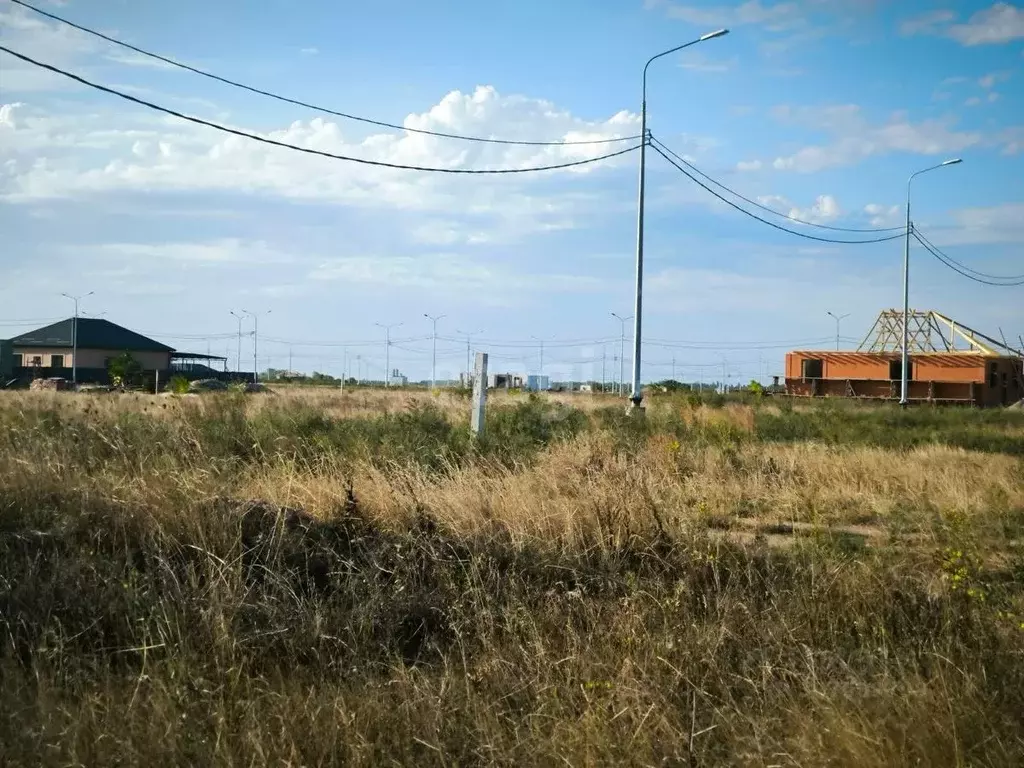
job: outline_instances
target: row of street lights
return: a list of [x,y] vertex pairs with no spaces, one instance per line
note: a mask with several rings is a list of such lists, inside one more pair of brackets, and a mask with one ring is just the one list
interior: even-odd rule
[[253,312],[243,309],[240,314],[232,310],[228,312],[238,320],[237,353],[237,359],[236,366],[239,371],[241,367],[242,323],[244,319],[243,315],[248,315],[254,322],[253,341],[254,382],[258,384],[258,323],[259,317],[271,314],[273,310],[267,310],[260,312]]

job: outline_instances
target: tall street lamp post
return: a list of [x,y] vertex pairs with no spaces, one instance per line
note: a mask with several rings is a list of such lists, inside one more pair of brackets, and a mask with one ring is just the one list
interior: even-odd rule
[[390,331],[392,328],[396,328],[402,325],[401,323],[386,325],[379,323],[375,323],[375,325],[385,330],[386,338],[385,337],[386,350],[385,363],[386,361],[385,382],[385,386],[386,388],[390,387],[391,370],[390,369],[390,348],[391,344],[390,337]]
[[910,239],[912,234],[911,207],[911,183],[915,177],[927,172],[963,162],[960,158],[946,160],[939,164],[915,172],[908,178],[907,189],[906,222],[903,282],[903,295],[904,301],[903,312],[901,365],[901,388],[900,405],[905,408],[908,404],[909,370],[908,328],[909,316],[909,267]]
[[836,351],[838,351],[840,347],[840,324],[841,320],[846,318],[850,316],[849,314],[837,315],[830,311],[828,311],[827,314],[836,320]]
[[645,162],[647,141],[646,86],[647,70],[651,63],[662,57],[702,42],[728,34],[728,29],[721,29],[704,35],[697,39],[665,51],[650,58],[644,66],[642,82],[641,135],[638,201],[638,217],[636,255],[636,275],[634,321],[634,345],[631,401],[633,409],[639,410],[642,399],[640,379],[641,364],[642,316],[642,291],[644,223],[645,177]]
[[254,324],[254,332],[253,336],[254,340],[254,348],[253,352],[254,358],[254,383],[258,383],[258,319],[260,315],[269,315],[273,310],[267,310],[259,313],[255,313],[248,310],[243,310],[243,312],[253,318]]
[[431,316],[431,315],[424,313],[424,317],[432,321],[433,326],[432,345],[432,365],[431,386],[431,390],[436,389],[436,352],[437,330],[437,322],[447,316],[445,315]]
[[79,313],[79,302],[83,299],[94,294],[94,290],[79,296],[74,296],[66,293],[62,293],[63,296],[72,300],[75,306],[72,331],[72,373],[73,385],[77,388],[77,333]]
[[620,363],[618,392],[618,396],[623,397],[625,385],[624,366],[624,350],[625,328],[625,323],[632,319],[634,316],[623,317],[612,311],[611,315],[620,321],[620,348],[619,363]]
[[241,356],[242,334],[242,324],[244,319],[243,316],[229,309],[229,313],[237,319],[238,323],[237,341],[236,362],[236,372],[241,372]]

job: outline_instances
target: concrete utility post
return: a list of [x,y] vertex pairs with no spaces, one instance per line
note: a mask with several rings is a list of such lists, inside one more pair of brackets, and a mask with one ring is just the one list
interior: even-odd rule
[[471,423],[471,434],[477,439],[484,431],[487,387],[487,368],[488,354],[477,352],[473,380]]
[[634,410],[639,409],[642,399],[640,379],[641,371],[642,307],[645,181],[645,170],[646,148],[648,141],[646,99],[646,87],[647,71],[651,63],[660,58],[699,43],[728,34],[728,29],[721,29],[702,36],[698,39],[670,49],[651,57],[644,66],[642,80],[641,137],[639,172],[637,239],[636,248],[636,273],[634,319],[634,341],[632,387],[632,406]]
[[955,158],[913,173],[908,179],[907,188],[906,221],[903,284],[903,315],[901,361],[901,390],[900,405],[905,408],[908,404],[909,376],[909,336],[908,332],[909,312],[909,265],[910,243],[913,227],[911,219],[911,183],[915,177],[924,173],[944,167],[961,163],[961,159]]
[[850,316],[849,314],[837,315],[830,311],[828,311],[827,314],[834,318],[836,322],[836,351],[839,351],[840,347],[840,326],[841,320],[846,318]]
[[401,323],[386,325],[379,323],[374,324],[385,330],[385,353],[386,368],[385,375],[385,387],[389,389],[390,385],[391,370],[390,367],[390,348],[391,344],[390,337],[390,329],[399,327],[403,324]]
[[253,318],[254,326],[254,331],[253,335],[254,343],[254,383],[258,383],[258,319],[260,315],[266,316],[272,313],[272,310],[268,310],[258,313],[254,313],[244,309],[241,311]]
[[625,390],[624,355],[625,327],[625,323],[634,318],[633,316],[623,317],[612,311],[611,315],[620,321],[620,346],[619,363],[620,367],[619,374],[618,397],[624,396]]
[[431,316],[431,315],[424,313],[424,317],[432,321],[433,327],[433,333],[432,364],[431,387],[432,390],[436,388],[436,352],[437,330],[437,322],[447,316],[445,315]]
[[63,296],[72,300],[75,305],[72,332],[72,373],[73,385],[77,386],[77,329],[79,313],[79,302],[83,299],[94,294],[94,290],[79,296],[73,296],[66,293],[62,293]]

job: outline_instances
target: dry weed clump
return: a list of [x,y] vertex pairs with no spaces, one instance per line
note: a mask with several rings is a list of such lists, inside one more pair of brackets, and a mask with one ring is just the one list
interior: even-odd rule
[[645,421],[627,420],[611,398],[495,396],[484,442],[466,437],[466,403],[456,395],[358,390],[187,398],[29,393],[0,397],[0,742],[5,765],[1019,765],[1024,763],[1024,416],[958,411],[897,412],[892,409],[655,399]]

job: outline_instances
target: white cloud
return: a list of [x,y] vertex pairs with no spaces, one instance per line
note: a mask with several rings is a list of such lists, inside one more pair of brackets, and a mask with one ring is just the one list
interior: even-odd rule
[[375,256],[359,255],[338,257],[324,260],[309,272],[308,279],[317,282],[341,281],[348,285],[357,285],[389,291],[405,289],[423,290],[438,294],[458,296],[464,300],[471,299],[484,304],[516,304],[523,294],[536,292],[553,293],[576,292],[590,293],[607,288],[600,279],[589,276],[555,273],[518,273],[496,263],[451,253],[426,253],[413,256]]
[[[7,4],[5,10],[0,11],[0,37],[13,49],[29,53],[34,57],[51,64],[64,67],[72,65],[82,57],[101,50],[97,40],[68,26],[48,23],[26,10]],[[73,87],[71,81],[28,64],[13,59],[6,54],[0,54],[0,70],[2,74],[2,86],[5,93],[34,93],[46,91],[68,90]]]
[[0,126],[5,126],[12,130],[16,128],[15,118],[15,114],[18,109],[24,105],[20,102],[14,102],[12,103],[0,105]]
[[872,203],[865,206],[863,210],[864,214],[870,217],[869,222],[872,227],[884,227],[895,226],[902,223],[902,207],[898,205],[885,206],[881,204]]
[[128,50],[117,49],[104,55],[105,59],[119,65],[123,65],[149,68],[167,71],[173,71],[177,68],[166,62]]
[[[14,172],[0,175],[0,196],[14,202],[128,190],[151,191],[201,190],[266,194],[299,199],[449,211],[482,200],[495,197],[492,188],[508,193],[530,184],[542,184],[559,172],[544,173],[532,178],[493,178],[453,179],[301,155],[234,136],[225,137],[211,130],[135,112],[52,116],[36,109],[17,121],[0,148],[0,161],[12,157],[19,161]],[[591,158],[619,147],[609,144],[543,147],[471,144],[411,133],[374,134],[358,141],[347,138],[340,123],[316,118],[262,134],[278,141],[349,156],[403,164],[458,168],[530,167]],[[471,93],[451,92],[425,113],[409,115],[407,127],[473,135],[559,140],[614,138],[638,132],[639,117],[622,111],[605,120],[585,121],[543,100],[501,95],[493,87],[480,86]],[[576,175],[596,170],[598,166],[583,166],[572,171]],[[73,151],[87,146],[102,152]],[[600,164],[615,166],[615,160]]]
[[1024,124],[1017,126],[1012,126],[1006,129],[1000,134],[999,139],[1003,146],[1002,154],[1007,155],[1015,155],[1024,151]]
[[751,161],[739,161],[736,165],[736,169],[739,171],[757,171],[762,169],[763,165],[762,161],[758,160]]
[[990,7],[976,12],[964,23],[953,23],[957,15],[951,10],[940,10],[932,11],[904,21],[899,28],[904,35],[926,34],[931,35],[939,35],[951,38],[966,46],[972,46],[986,44],[1001,44],[1024,38],[1024,10],[1007,2],[997,2]]
[[[1024,245],[1024,202],[1009,202],[993,206],[965,208],[953,211],[941,221],[941,227],[927,233],[929,239],[939,247],[970,244],[975,245],[1000,243]],[[1017,266],[1022,263],[1020,259],[1016,259]],[[1014,273],[1019,273],[1021,269],[1014,269]],[[922,232],[927,228],[922,224]]]
[[[807,315],[819,308],[821,317],[831,307],[848,306],[852,294],[865,307],[883,307],[892,291],[884,273],[873,272],[862,275],[848,273],[840,263],[828,256],[798,256],[794,248],[787,257],[774,259],[770,271],[745,271],[724,269],[698,269],[672,268],[652,273],[645,286],[645,294],[650,296],[646,309],[654,314],[746,312],[772,313],[774,317],[784,316],[798,306]],[[828,280],[823,282],[818,278],[823,274],[829,274]]]
[[699,51],[686,51],[682,56],[679,66],[684,69],[704,73],[722,73],[730,71],[736,68],[738,61],[736,58],[724,59],[712,59],[703,54]]
[[817,197],[812,205],[806,208],[801,208],[786,198],[778,195],[761,196],[757,199],[761,204],[778,211],[785,213],[790,217],[804,221],[821,224],[834,221],[842,216],[843,212],[837,201],[832,195],[824,194]]
[[238,238],[221,238],[208,241],[148,243],[110,243],[93,246],[71,246],[63,250],[82,259],[109,258],[122,263],[125,259],[140,260],[165,266],[168,262],[180,262],[196,265],[237,264],[258,265],[292,263],[303,260],[301,256],[283,252],[262,241],[255,241]]
[[319,49],[315,47],[305,47],[300,49],[300,54],[307,56],[315,56],[319,54]]
[[804,11],[797,2],[762,3],[758,0],[748,0],[735,6],[720,4],[710,7],[699,7],[670,2],[666,0],[648,0],[645,4],[649,9],[662,8],[668,17],[699,26],[714,27],[736,27],[746,25],[764,26],[771,31],[781,31],[805,24]]
[[777,119],[794,122],[832,134],[833,140],[829,144],[807,146],[790,155],[777,157],[772,164],[775,169],[809,173],[829,168],[854,164],[869,157],[895,152],[934,155],[963,149],[981,142],[983,137],[979,133],[952,130],[950,121],[931,119],[916,123],[910,122],[904,113],[895,113],[885,125],[871,126],[857,105],[841,105],[821,108],[801,108],[779,107],[772,111]]
[[1024,9],[1018,8],[1008,3],[999,2],[984,10],[979,11],[972,15],[967,23],[951,25],[946,34],[964,45],[970,46],[982,44],[1001,44],[1024,37]]
[[956,15],[953,11],[942,9],[927,12],[903,21],[900,25],[900,32],[905,35],[928,34],[937,34],[942,27],[955,19]]

